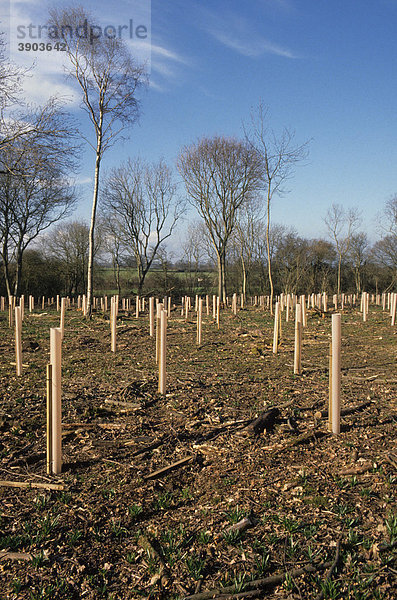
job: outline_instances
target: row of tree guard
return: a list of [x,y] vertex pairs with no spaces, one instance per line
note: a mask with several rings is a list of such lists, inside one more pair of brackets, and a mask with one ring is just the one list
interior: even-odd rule
[[[47,472],[57,474],[62,470],[61,425],[61,383],[62,341],[64,337],[65,319],[66,310],[74,303],[68,298],[58,298],[49,301],[56,305],[60,315],[60,327],[50,329],[50,362],[47,366]],[[282,294],[277,298],[275,309],[273,344],[273,353],[277,355],[281,332],[282,323],[281,316],[285,310],[285,321],[290,320],[290,311],[295,310],[294,374],[300,375],[302,371],[301,353],[302,349],[302,333],[307,324],[306,309],[311,306],[327,310],[328,296],[324,293],[306,297],[287,294]],[[341,314],[332,314],[332,340],[330,346],[329,385],[329,430],[336,434],[340,432],[341,342]],[[156,336],[156,361],[159,370],[158,383],[158,392],[163,395],[166,393],[166,369],[167,321],[171,314],[171,298],[164,298],[163,302],[150,296],[149,301],[149,336]],[[22,376],[22,325],[25,301],[22,295],[17,306],[15,297],[10,297],[9,302],[15,321],[15,340],[16,372],[17,376]],[[190,310],[197,312],[197,344],[202,345],[202,319],[204,299],[196,295],[195,305],[193,310],[190,297],[182,298],[181,316],[188,320]],[[397,293],[391,293],[380,296],[374,296],[371,300],[390,312],[392,326],[396,323]],[[118,295],[110,298],[111,351],[116,353],[116,342],[117,320],[120,302]],[[219,329],[220,299],[216,295],[212,297],[212,315]],[[366,322],[370,299],[368,293],[362,292],[360,309]],[[135,309],[137,318],[145,309],[145,298],[135,297]],[[264,306],[267,302],[267,297],[251,298],[251,304],[255,306]],[[356,301],[355,296],[340,297],[341,307],[349,303],[354,305]],[[238,303],[237,293],[231,299],[231,311],[237,315]],[[122,309],[129,311],[131,307],[131,299],[121,299]],[[77,308],[84,312],[85,300],[84,296],[77,300]],[[34,310],[34,298],[30,295],[28,303],[30,313]],[[100,308],[107,311],[107,297],[103,297]],[[209,296],[205,296],[206,314],[209,315]],[[338,299],[334,295],[333,302],[334,307],[338,307]],[[4,298],[1,298],[0,309],[5,310]],[[240,296],[240,308],[244,308],[244,298]]]
[[[298,298],[305,298],[307,308],[317,308],[325,312],[328,310],[330,299],[327,292],[298,297],[294,294],[281,293],[275,300],[281,303],[282,309],[287,306],[286,321],[289,317],[289,309],[295,305]],[[361,295],[361,309],[363,313],[363,297],[367,299],[367,309],[370,302],[377,305],[382,305],[384,311],[392,309],[395,293],[391,292],[380,294],[369,294],[364,291]],[[121,310],[129,312],[135,310],[136,316],[145,311],[147,299],[136,295],[135,300],[131,298],[121,298]],[[38,304],[43,310],[56,304],[56,310],[60,311],[61,296],[46,299],[44,296],[36,300],[31,294],[28,298],[28,311],[32,313]],[[338,297],[335,293],[332,298],[333,310],[344,309],[345,305],[355,306],[358,298],[356,294],[342,294]],[[232,297],[226,297],[226,306],[231,305],[232,311],[236,314],[238,307],[242,309],[247,305],[244,295],[235,293]],[[87,301],[85,295],[80,295],[76,298],[66,298],[68,307],[77,307],[86,317],[87,311]],[[272,311],[270,304],[270,296],[252,296],[249,300],[250,306],[259,306]],[[93,309],[108,313],[108,297],[93,297]],[[9,311],[12,315],[17,302],[15,296],[9,296],[8,301]],[[216,319],[216,302],[220,303],[220,298],[213,294],[212,298],[213,310],[213,318]],[[6,311],[6,297],[0,296],[0,311]],[[187,301],[191,310],[191,298],[186,296],[182,298],[182,312]],[[210,296],[206,295],[205,300],[207,316],[209,313]],[[24,312],[25,299],[23,294],[18,302]],[[166,308],[170,311],[171,303],[171,296],[165,299]],[[196,295],[195,309],[197,313],[199,296]]]
[[[306,312],[306,307],[312,305],[316,306],[321,305],[324,310],[327,306],[327,297],[325,293],[314,297],[309,295],[307,303],[305,296],[298,297],[288,294],[282,295],[276,300],[273,342],[273,353],[277,354],[279,341],[281,334],[281,315],[285,310],[285,321],[289,322],[291,310],[295,309],[295,349],[294,374],[301,374],[301,360],[302,334],[307,323]],[[18,376],[22,374],[22,352],[21,348],[22,322],[24,318],[24,299],[22,295],[17,306],[13,306],[16,300],[14,296],[10,298],[9,313],[14,315],[15,325],[16,371]],[[154,325],[155,319],[154,314],[156,301],[157,321],[160,324],[159,305],[165,312],[168,319],[171,315],[171,297],[165,298],[161,305],[159,300],[152,297],[149,300],[149,333],[153,338],[155,329]],[[390,293],[372,299],[378,304],[382,303],[384,311],[388,310],[390,314],[392,327],[396,324],[397,301],[397,293]],[[120,301],[118,296],[112,296],[110,305],[111,351],[116,353],[116,325]],[[204,300],[196,296],[194,311],[197,312],[197,344],[202,345],[202,319]],[[60,323],[59,328],[63,339],[66,308],[71,307],[72,303],[70,299],[57,297],[56,301],[57,309],[60,313]],[[212,304],[212,315],[219,329],[220,323],[220,298],[213,295]],[[362,292],[360,310],[361,309],[363,321],[367,320],[370,298],[368,293]],[[181,315],[188,319],[190,310],[192,310],[190,297],[183,297],[182,302]],[[145,311],[145,298],[136,297],[136,317]],[[237,315],[237,294],[233,294],[231,304],[232,312]],[[125,310],[129,310],[129,299],[122,299],[122,306]],[[29,309],[31,313],[35,304],[31,295],[29,301]],[[207,315],[209,315],[209,296],[205,297]],[[84,306],[84,295],[81,303],[77,301],[77,306]],[[107,296],[102,300],[105,308],[107,305]],[[347,301],[355,302],[354,297],[348,297]],[[244,302],[242,298],[240,307],[244,308]],[[254,306],[257,299],[253,297],[252,302]],[[342,306],[345,301],[342,294]],[[334,307],[338,300],[334,298]],[[4,309],[4,301],[0,307]],[[160,329],[156,327],[156,332]],[[160,334],[155,334],[159,338]]]

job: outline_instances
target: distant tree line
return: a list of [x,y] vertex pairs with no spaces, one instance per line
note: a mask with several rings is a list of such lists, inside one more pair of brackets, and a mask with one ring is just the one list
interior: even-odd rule
[[[363,291],[376,292],[395,290],[397,286],[397,196],[386,203],[383,222],[384,234],[376,243],[370,244],[366,234],[358,229],[350,229],[345,219],[345,237],[341,236],[337,245],[330,232],[329,239],[307,239],[299,235],[297,231],[280,224],[273,224],[270,230],[269,243],[275,295],[282,292],[301,293],[325,291],[336,294],[339,285],[340,290],[359,294]],[[94,281],[95,293],[144,294],[169,294],[176,298],[186,295],[205,294],[218,294],[219,274],[217,255],[204,223],[200,221],[188,223],[181,245],[181,255],[174,259],[163,244],[156,253],[142,283],[140,267],[134,248],[125,237],[124,227],[112,220],[110,231],[107,210],[99,215],[97,243],[95,250],[96,273]],[[89,224],[78,221],[67,221],[59,224],[50,231],[42,235],[33,248],[24,252],[24,267],[20,284],[20,292],[37,296],[74,295],[85,293],[89,239]],[[228,246],[225,263],[226,294],[236,292],[251,295],[270,294],[266,233],[266,221],[250,206],[250,210],[241,213]],[[8,294],[4,275],[0,279],[0,295]],[[328,212],[325,221],[342,209],[334,205]],[[10,277],[17,266],[15,261],[9,264]]]

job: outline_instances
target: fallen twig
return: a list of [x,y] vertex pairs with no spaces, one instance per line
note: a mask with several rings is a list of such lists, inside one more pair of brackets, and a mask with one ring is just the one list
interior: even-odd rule
[[222,532],[224,536],[234,532],[241,532],[254,525],[255,524],[253,518],[250,516],[242,518],[239,522],[234,524]]
[[[239,597],[256,597],[247,595],[253,591],[256,592],[261,591],[265,588],[272,587],[284,582],[287,577],[297,577],[301,575],[312,573],[329,568],[332,564],[331,561],[317,566],[309,564],[304,567],[290,571],[284,572],[280,574],[271,576],[261,579],[251,581],[246,583],[247,590]],[[226,598],[231,595],[238,598],[235,594],[236,590],[235,586],[232,585],[221,588],[215,588],[196,594],[184,597],[183,600],[209,600],[217,598]]]
[[30,482],[20,482],[4,480],[0,480],[0,487],[8,487],[30,489],[40,489],[59,490],[61,491],[65,489],[63,484],[40,483]]
[[31,561],[33,560],[33,556],[29,553],[21,552],[22,553],[16,552],[9,552],[5,550],[0,550],[0,561],[5,560],[18,560]]
[[143,477],[145,480],[154,479],[162,476],[173,470],[177,469],[184,466],[192,461],[194,457],[192,456],[180,460],[167,466],[157,470]]
[[315,427],[314,427],[309,430],[301,434],[292,440],[288,441],[282,446],[278,448],[274,448],[273,452],[274,451],[280,452],[308,441],[313,437],[320,438],[328,435],[328,432],[323,431],[319,430]]
[[342,378],[347,379],[359,382],[369,382],[379,378],[380,375],[374,375],[362,378],[363,377],[359,377],[351,376],[348,374],[347,374]]
[[373,468],[373,463],[369,461],[366,462],[361,464],[357,466],[349,467],[340,470],[340,475],[350,475],[361,474],[365,473],[369,471]]

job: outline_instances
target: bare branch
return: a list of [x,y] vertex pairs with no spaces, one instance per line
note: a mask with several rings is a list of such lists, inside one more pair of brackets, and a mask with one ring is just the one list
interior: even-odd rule
[[138,118],[140,106],[136,93],[146,82],[145,66],[136,64],[121,39],[103,36],[94,40],[70,35],[70,32],[94,22],[86,9],[81,7],[62,9],[54,9],[50,11],[50,19],[49,30],[59,38],[66,44],[66,51],[69,61],[68,75],[77,82],[81,92],[82,108],[88,115],[93,127],[94,139],[89,142],[96,155],[93,197],[89,238],[89,249],[87,287],[87,297],[88,315],[91,316],[93,277],[94,235],[99,189],[99,178],[101,161],[106,150],[116,142]]
[[271,311],[273,306],[273,285],[270,250],[269,244],[271,203],[275,195],[281,195],[285,193],[284,184],[293,175],[296,164],[306,159],[308,155],[309,141],[299,145],[295,143],[295,132],[285,128],[279,136],[269,127],[269,111],[260,100],[258,107],[252,111],[249,126],[244,126],[245,136],[249,144],[256,150],[263,160],[263,188],[266,193],[267,223],[266,232],[266,238],[268,258],[268,274],[270,287],[271,305]]
[[114,233],[118,236],[123,247],[132,250],[136,262],[138,278],[138,293],[142,291],[146,276],[152,265],[154,260],[165,240],[171,236],[179,219],[184,211],[184,203],[176,197],[176,187],[170,170],[162,160],[155,164],[146,164],[141,159],[129,160],[118,168],[112,170],[106,180],[102,200],[102,207],[106,220],[110,219],[119,226],[119,231]]
[[233,231],[240,208],[259,193],[261,186],[263,165],[259,155],[248,143],[234,138],[215,137],[213,138],[203,138],[195,144],[185,147],[180,154],[178,161],[178,168],[185,183],[189,201],[197,210],[205,224],[217,255],[218,263],[218,293],[224,302],[226,294],[225,279],[225,260],[227,243]]

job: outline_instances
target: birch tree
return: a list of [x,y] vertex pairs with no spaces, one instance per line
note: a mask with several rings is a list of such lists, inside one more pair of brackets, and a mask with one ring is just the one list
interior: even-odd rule
[[270,302],[271,312],[273,312],[273,302],[274,290],[270,249],[271,205],[275,196],[282,196],[286,191],[283,184],[292,176],[295,165],[307,157],[308,149],[308,141],[300,145],[295,143],[295,137],[293,132],[286,127],[279,136],[268,125],[269,117],[268,110],[260,102],[258,108],[251,113],[251,121],[245,132],[247,140],[261,155],[264,163],[263,174],[263,181],[266,197],[266,237],[268,274],[270,290]]
[[121,39],[102,36],[92,39],[70,35],[70,31],[76,31],[93,22],[92,18],[83,7],[50,10],[50,21],[51,31],[55,30],[66,45],[66,54],[69,60],[67,73],[76,83],[81,91],[82,109],[87,113],[94,134],[90,139],[84,138],[95,153],[94,184],[89,236],[88,268],[87,277],[87,314],[91,317],[93,287],[94,235],[99,192],[100,170],[103,155],[139,117],[139,102],[137,98],[138,89],[146,82],[145,67],[135,62]]

